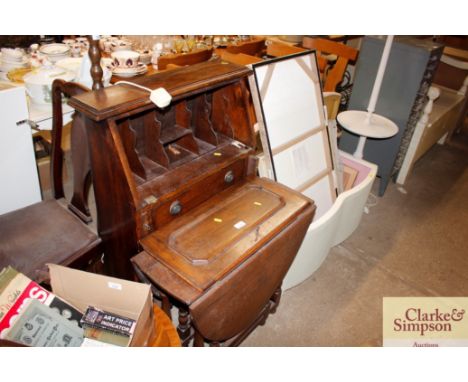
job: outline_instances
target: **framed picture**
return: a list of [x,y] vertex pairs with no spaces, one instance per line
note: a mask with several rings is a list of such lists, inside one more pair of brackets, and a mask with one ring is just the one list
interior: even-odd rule
[[332,206],[336,198],[336,190],[333,177],[334,164],[331,154],[330,139],[325,117],[320,81],[315,52],[308,51],[253,64],[254,76],[250,79],[252,92],[263,150],[263,162],[260,168],[266,170],[259,175],[269,177],[310,197],[316,202],[317,211],[315,216],[316,220]]
[[351,189],[353,186],[358,174],[357,170],[351,167],[344,165],[343,168],[343,187],[344,191]]

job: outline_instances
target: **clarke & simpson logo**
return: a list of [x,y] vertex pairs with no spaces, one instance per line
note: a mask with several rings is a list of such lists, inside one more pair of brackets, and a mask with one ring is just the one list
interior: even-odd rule
[[465,313],[464,309],[459,310],[455,308],[450,311],[452,312],[443,312],[436,308],[433,312],[425,312],[418,308],[410,308],[406,310],[403,318],[394,318],[394,331],[399,332],[415,332],[423,336],[429,332],[451,332],[455,323],[461,321],[464,317]]
[[468,308],[468,298],[456,297],[451,298],[447,297],[388,297],[383,300],[383,346],[468,346],[468,318],[466,318],[466,312]]

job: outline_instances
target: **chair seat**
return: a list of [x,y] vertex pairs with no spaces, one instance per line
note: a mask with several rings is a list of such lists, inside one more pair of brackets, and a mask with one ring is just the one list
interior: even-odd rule
[[93,249],[98,247],[101,242],[100,238],[86,226],[64,206],[57,200],[47,200],[0,216],[0,268],[10,265],[34,280],[39,282],[43,281],[48,272],[45,264],[53,263],[71,266],[78,260],[81,262],[89,260],[89,256],[85,259],[80,256],[89,252],[90,255],[94,254]]

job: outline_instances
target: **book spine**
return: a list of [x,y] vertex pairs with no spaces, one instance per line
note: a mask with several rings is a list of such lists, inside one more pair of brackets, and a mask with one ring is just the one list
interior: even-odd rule
[[123,328],[117,325],[107,324],[109,323],[101,324],[95,324],[81,323],[83,328],[87,328],[94,329],[104,330],[108,331],[117,335],[123,335],[121,336],[131,337],[133,334],[136,324],[133,324],[131,328],[130,329],[126,328]]
[[48,306],[55,297],[56,296],[41,287],[36,283],[32,281],[22,274],[18,274],[10,283],[10,284],[4,291],[1,296],[2,300],[0,307],[2,316],[0,322],[0,338],[4,338],[2,335],[5,329],[10,328],[18,317],[27,302],[31,299],[35,299]]
[[10,266],[9,266],[0,271],[0,295],[4,290],[14,278],[15,278],[18,273],[15,269]]

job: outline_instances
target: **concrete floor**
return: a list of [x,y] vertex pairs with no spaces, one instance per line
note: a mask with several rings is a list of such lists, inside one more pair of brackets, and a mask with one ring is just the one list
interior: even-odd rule
[[[450,144],[443,146],[436,145],[416,164],[402,192],[396,184],[391,183],[382,199],[370,197],[369,207],[377,200],[377,205],[370,207],[369,214],[364,214],[360,225],[347,241],[333,248],[323,264],[311,277],[300,285],[284,292],[278,311],[268,319],[265,325],[256,329],[244,342],[242,346],[382,346],[382,297],[393,296],[468,296],[468,161],[468,135],[466,131],[454,138]],[[373,187],[373,194],[377,195],[378,178]]]
[[[375,181],[371,195],[368,201],[369,214],[364,214],[360,225],[350,238],[332,250],[320,268],[308,280],[284,293],[277,312],[269,317],[265,325],[258,328],[243,342],[242,346],[382,346],[382,297],[393,296],[468,296],[468,245],[465,240],[468,235],[468,129],[444,146],[436,145],[417,163],[404,188],[406,193],[401,192],[396,184],[390,183],[384,196],[377,199],[379,180]],[[95,217],[95,201],[90,197],[90,207]],[[66,184],[66,195],[71,194],[71,181]],[[90,227],[96,229],[94,220]]]

